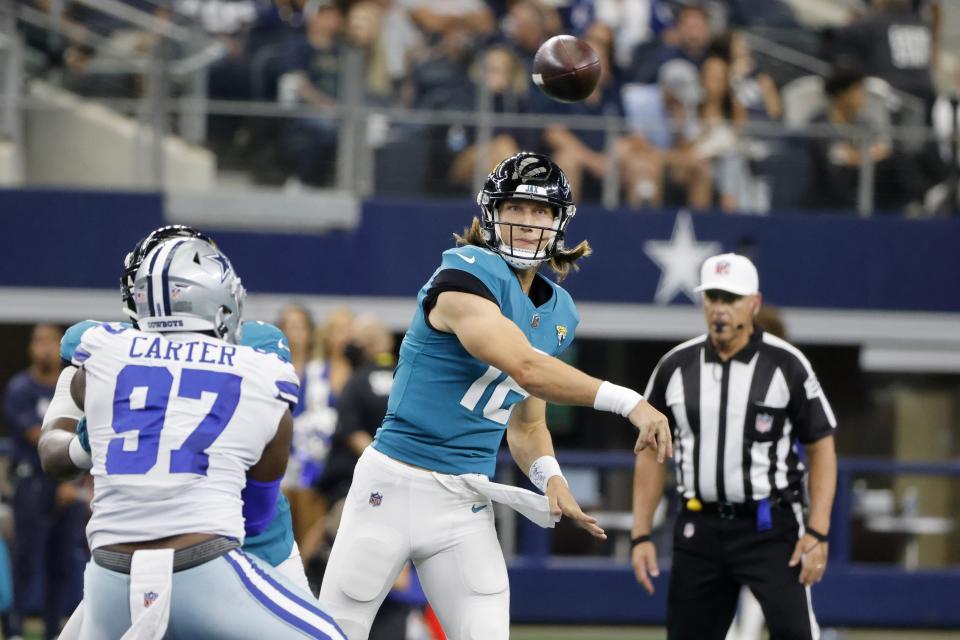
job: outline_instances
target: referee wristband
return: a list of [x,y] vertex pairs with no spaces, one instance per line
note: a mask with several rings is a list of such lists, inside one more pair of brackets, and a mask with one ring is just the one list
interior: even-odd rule
[[650,534],[644,534],[631,539],[630,544],[631,542],[631,549],[635,547],[640,544],[652,541]]
[[627,417],[634,408],[644,399],[642,395],[629,388],[613,384],[607,381],[603,381],[597,392],[594,403],[594,409],[604,411],[615,413],[623,417]]
[[68,454],[73,465],[79,469],[88,470],[92,468],[92,459],[91,454],[86,451],[83,447],[78,436],[75,435],[70,441],[68,447]]
[[528,472],[528,476],[532,484],[545,494],[547,489],[547,485],[550,479],[555,476],[560,476],[566,484],[557,459],[552,456],[542,456],[533,462]]
[[810,536],[814,538],[819,542],[828,542],[828,536],[813,529],[808,526],[805,529],[805,534]]

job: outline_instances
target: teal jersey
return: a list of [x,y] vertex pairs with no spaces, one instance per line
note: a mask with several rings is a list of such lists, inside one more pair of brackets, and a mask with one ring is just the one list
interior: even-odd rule
[[455,474],[476,473],[493,476],[496,457],[513,406],[528,395],[506,374],[469,354],[454,334],[437,331],[427,324],[424,303],[438,275],[447,269],[464,271],[482,282],[505,316],[516,324],[536,349],[552,356],[562,353],[572,342],[579,318],[571,297],[562,287],[538,275],[553,294],[539,307],[523,292],[516,274],[497,253],[475,246],[464,246],[444,252],[441,265],[419,292],[417,310],[401,345],[399,360],[385,418],[375,437],[374,446],[378,451],[406,463],[444,473]]
[[[289,557],[294,541],[289,501],[281,492],[274,506],[274,515],[267,527],[256,536],[247,536],[243,546],[244,550],[268,562],[273,566],[277,566]],[[290,362],[290,351],[286,337],[281,330],[272,324],[256,321],[243,322],[243,329],[240,344],[265,352],[273,353],[286,362]],[[60,355],[63,360],[70,363],[83,335],[86,331],[103,323],[92,320],[86,320],[75,324],[68,328],[61,341]],[[109,323],[118,327],[132,327],[131,323]]]

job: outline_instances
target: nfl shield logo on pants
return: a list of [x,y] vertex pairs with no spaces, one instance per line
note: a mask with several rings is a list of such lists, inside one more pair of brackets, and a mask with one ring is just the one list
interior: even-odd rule
[[766,433],[770,431],[773,425],[774,419],[772,415],[765,413],[761,413],[756,416],[755,429],[758,433]]
[[149,592],[144,592],[143,596],[144,608],[149,608],[154,602],[158,597],[158,593],[151,591],[147,591]]
[[371,492],[369,499],[369,504],[375,507],[380,506],[382,502],[383,496],[380,492]]

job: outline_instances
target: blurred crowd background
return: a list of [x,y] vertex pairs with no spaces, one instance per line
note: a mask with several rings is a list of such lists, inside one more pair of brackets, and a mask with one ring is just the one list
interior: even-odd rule
[[[550,153],[567,172],[580,199],[641,210],[673,205],[762,214],[774,210],[886,212],[914,216],[948,215],[956,209],[956,98],[960,84],[960,11],[938,0],[22,0],[15,23],[26,42],[25,75],[38,83],[25,90],[40,102],[54,100],[46,83],[152,121],[158,132],[171,133],[212,153],[210,175],[200,187],[225,182],[295,188],[336,185],[364,193],[447,196],[468,193],[496,160],[521,148]],[[578,34],[597,51],[605,68],[599,87],[586,101],[572,105],[547,100],[529,81],[533,56],[540,44],[554,34]],[[26,182],[51,182],[52,176],[26,159]],[[73,180],[91,180],[78,170]]]

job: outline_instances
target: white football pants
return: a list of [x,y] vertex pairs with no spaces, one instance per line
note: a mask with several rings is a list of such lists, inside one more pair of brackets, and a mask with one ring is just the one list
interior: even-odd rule
[[372,621],[403,565],[410,559],[415,563],[423,589],[449,640],[507,640],[509,636],[509,588],[505,562],[495,530],[491,503],[472,491],[447,488],[462,486],[455,482],[443,482],[455,477],[410,467],[379,452],[370,445],[359,459],[321,588],[320,604],[336,620],[350,640],[367,640]]

